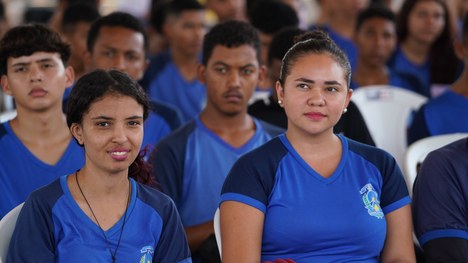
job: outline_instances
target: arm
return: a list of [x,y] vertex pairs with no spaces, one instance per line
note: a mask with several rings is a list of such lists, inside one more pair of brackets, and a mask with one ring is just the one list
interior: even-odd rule
[[189,227],[185,227],[185,231],[187,236],[187,238],[191,251],[195,252],[199,250],[201,246],[214,232],[213,221],[210,221],[205,223]]
[[220,209],[222,244],[222,262],[228,263],[233,262],[260,262],[261,258],[261,246],[264,218],[264,214],[258,209],[242,203],[234,201],[226,201],[221,204]]
[[412,236],[412,230],[411,209],[409,204],[392,212],[386,215],[387,227],[387,234],[381,258],[381,262],[385,263],[390,262],[416,262]]

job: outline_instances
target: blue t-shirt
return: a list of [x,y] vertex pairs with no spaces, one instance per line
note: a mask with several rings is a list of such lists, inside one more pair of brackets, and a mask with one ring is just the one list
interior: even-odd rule
[[447,90],[441,95],[428,101],[428,102],[421,107],[415,115],[413,122],[412,122],[408,131],[408,143],[410,144],[420,139],[431,136],[459,132],[468,132],[468,98],[461,95],[450,90]]
[[256,128],[255,134],[242,146],[235,149],[206,127],[197,117],[161,141],[158,145],[154,155],[154,176],[161,185],[162,191],[170,196],[174,201],[180,214],[183,224],[187,227],[201,224],[212,220],[218,205],[220,191],[225,178],[233,163],[243,154],[261,145],[283,130],[254,119]]
[[12,130],[9,122],[0,124],[0,207],[0,218],[16,206],[25,201],[29,194],[38,188],[50,183],[64,174],[72,173],[84,165],[85,159],[83,148],[78,145],[74,139],[71,139],[69,144],[62,156],[55,165],[45,163],[36,157],[21,141]]
[[305,162],[289,142],[285,135],[281,135],[242,157],[236,162],[225,181],[222,191],[221,201],[235,201],[247,204],[262,211],[265,215],[263,230],[261,260],[273,261],[277,258],[290,258],[298,262],[378,262],[386,236],[386,222],[385,215],[411,203],[402,174],[394,158],[382,150],[356,142],[339,135],[342,145],[343,153],[338,167],[330,177],[324,178]]
[[183,77],[176,66],[170,58],[170,52],[168,51],[152,59],[163,61],[159,63],[157,61],[153,64],[161,64],[158,69],[154,74],[150,83],[148,92],[152,100],[169,104],[181,111],[183,124],[196,116],[203,108],[206,102],[206,93],[205,86],[197,80],[188,83]]
[[114,251],[120,238],[120,243],[116,256],[116,262],[191,262],[190,253],[183,228],[173,202],[166,196],[154,189],[137,183],[131,178],[131,197],[121,238],[121,231],[124,220],[123,215],[116,224],[104,232],[108,241],[104,237],[102,230],[80,208],[71,194],[67,184],[67,176],[62,176],[51,184],[32,193],[26,202],[19,216],[9,249],[7,262],[112,262],[109,247]]
[[414,184],[413,205],[413,216],[416,234],[421,245],[425,244],[429,241],[439,238],[459,238],[468,240],[468,138],[457,141],[432,152],[427,156],[422,165]]
[[421,85],[420,89],[415,91],[427,97],[431,97],[430,89],[431,85],[431,73],[429,61],[427,61],[422,64],[416,64],[410,61],[405,55],[400,47],[397,47],[393,57],[391,59],[389,65],[392,69],[403,74],[411,75],[418,80]]

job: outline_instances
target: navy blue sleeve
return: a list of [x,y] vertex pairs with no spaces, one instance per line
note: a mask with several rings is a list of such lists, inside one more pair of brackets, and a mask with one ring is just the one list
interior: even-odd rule
[[423,105],[417,112],[408,130],[407,140],[409,145],[418,140],[427,137],[431,136],[427,127],[427,125],[424,112],[425,112],[425,105]]
[[195,127],[195,122],[192,120],[187,124],[170,134],[168,136],[158,143],[152,157],[153,175],[156,181],[160,184],[162,192],[163,192],[173,199],[176,204],[179,204],[182,191],[182,187],[185,155],[186,151],[186,143],[189,136]]
[[395,159],[388,153],[383,150],[348,139],[349,146],[350,150],[357,153],[370,162],[377,168],[382,176],[383,183],[381,197],[381,206],[385,214],[389,213],[410,202],[408,190],[402,173]]
[[341,118],[338,123],[334,127],[334,133],[342,133],[347,137],[354,140],[370,145],[375,146],[375,143],[370,133],[363,117],[356,104],[351,101],[350,102],[347,108],[348,110]]
[[415,182],[414,187],[413,216],[416,234],[422,245],[431,240],[444,237],[462,238],[468,241],[468,207],[467,203],[468,193],[468,148],[461,150],[454,150],[444,147],[429,154],[424,161]]
[[55,262],[55,250],[54,227],[52,219],[52,208],[58,197],[60,192],[56,189],[61,189],[58,179],[51,184],[32,193],[26,201],[19,215],[13,235],[10,243],[7,260],[8,263],[19,262]]
[[176,108],[169,105],[161,102],[151,101],[151,106],[153,111],[155,112],[164,119],[169,126],[172,131],[176,130],[178,128],[182,125],[182,115],[180,111],[181,110],[176,109]]
[[268,199],[275,183],[276,173],[280,161],[287,152],[286,148],[284,147],[279,138],[275,138],[262,146],[246,154],[242,157],[234,164],[225,181],[222,190],[220,203],[227,201],[237,201],[247,204],[265,212],[268,204]]
[[139,198],[149,205],[154,208],[161,217],[163,221],[163,228],[155,251],[155,255],[152,262],[182,262],[186,263],[191,262],[191,258],[190,251],[183,226],[176,208],[174,204],[170,198],[154,189],[139,184]]

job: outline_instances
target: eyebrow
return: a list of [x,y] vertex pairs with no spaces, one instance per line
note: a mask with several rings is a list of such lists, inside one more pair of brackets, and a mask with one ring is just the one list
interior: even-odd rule
[[[97,117],[92,117],[91,120],[113,120],[114,118],[106,116],[95,116]],[[127,118],[125,118],[126,120],[135,119],[143,119],[143,116],[136,115],[132,115],[134,116],[131,116]]]
[[[20,66],[24,66],[29,65],[33,62],[20,62],[12,64],[12,67]],[[51,58],[42,58],[44,59],[40,59],[36,61],[32,61],[34,62],[39,63],[49,62],[53,62],[53,59]]]
[[[299,78],[294,81],[299,82],[303,82],[307,83],[314,84],[315,82],[316,81],[305,78]],[[342,84],[340,82],[332,80],[327,81],[323,82],[328,85],[337,85],[342,86]]]

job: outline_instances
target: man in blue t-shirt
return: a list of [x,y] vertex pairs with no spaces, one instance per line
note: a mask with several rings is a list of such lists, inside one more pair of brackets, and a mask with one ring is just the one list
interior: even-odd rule
[[49,183],[63,175],[72,173],[84,165],[84,154],[82,149],[72,138],[62,111],[62,98],[66,87],[70,86],[74,80],[74,71],[67,63],[70,53],[70,47],[62,40],[58,34],[41,25],[25,25],[11,29],[3,38],[0,43],[0,63],[1,85],[6,94],[13,96],[16,104],[17,116],[10,121],[0,124],[0,218],[16,206],[25,200],[32,191]]
[[[89,32],[87,42],[87,55],[89,59],[89,69],[108,69],[113,68],[124,72],[137,81],[141,79],[148,65],[148,61],[146,58],[146,52],[148,45],[147,37],[143,26],[139,20],[133,16],[129,14],[121,12],[116,12],[100,18],[93,23]],[[142,148],[155,146],[157,142],[181,125],[181,116],[174,108],[165,104],[152,101],[152,110],[144,124],[144,135]]]
[[[245,153],[261,145],[283,130],[262,122],[247,114],[248,102],[257,84],[264,76],[264,69],[260,64],[260,45],[257,33],[251,25],[245,22],[231,21],[216,26],[205,36],[203,48],[203,59],[198,72],[199,80],[206,85],[207,95],[207,105],[198,116],[160,142],[154,154],[154,174],[163,191],[174,200],[185,228],[191,250],[195,260],[204,258],[206,249],[213,240],[213,217],[219,201],[219,194],[225,178],[234,162]],[[220,257],[215,247],[212,257]]]
[[205,20],[205,10],[203,6],[195,0],[186,0],[184,1],[167,1],[159,6],[162,10],[161,12],[156,9],[155,13],[160,13],[160,18],[156,19],[158,23],[152,26],[165,37],[169,46],[169,50],[151,58],[149,66],[143,82],[149,83],[148,90],[151,99],[167,103],[176,108],[182,113],[182,118],[183,122],[187,122],[197,115],[202,109],[205,103],[206,97],[205,86],[197,79],[197,70],[205,29],[204,18]]

